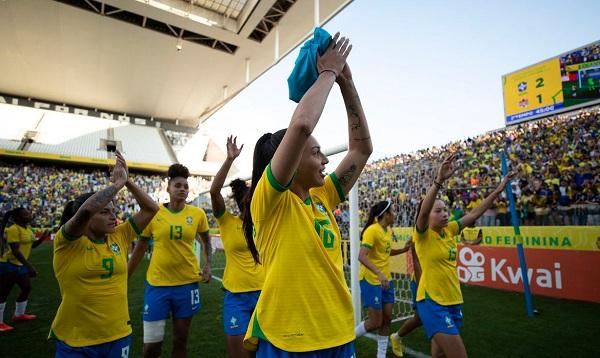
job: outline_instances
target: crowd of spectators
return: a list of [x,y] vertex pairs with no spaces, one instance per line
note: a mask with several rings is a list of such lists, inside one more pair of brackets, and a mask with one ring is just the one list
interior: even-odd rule
[[[516,206],[521,223],[525,225],[600,225],[600,160],[599,155],[600,107],[530,122],[444,145],[379,160],[367,165],[359,179],[359,207],[360,223],[364,223],[370,207],[380,200],[391,199],[396,206],[398,215],[394,226],[413,227],[417,204],[433,181],[441,157],[450,152],[458,153],[458,170],[441,193],[451,212],[451,219],[459,218],[478,204],[501,180],[501,166],[500,153],[504,150],[513,168],[518,168],[520,176],[511,184],[516,201]],[[12,160],[0,162],[0,214],[14,207],[22,206],[32,210],[35,227],[57,227],[65,203],[82,193],[98,190],[108,183],[108,170],[81,168]],[[162,203],[168,201],[167,180],[161,175],[130,173],[132,179],[155,200]],[[508,201],[504,193],[478,222],[478,226],[511,225]],[[117,198],[120,218],[126,218],[138,209],[131,197],[123,190]],[[350,221],[347,201],[336,208],[335,214],[342,231],[347,236]],[[201,177],[189,177],[191,199],[208,190],[210,182]],[[195,204],[206,209],[212,226],[216,227],[210,209],[210,202],[207,195],[199,198]],[[227,196],[229,209],[236,210],[237,206]]]
[[[33,226],[49,228],[57,226],[65,204],[80,194],[101,189],[109,183],[109,169],[70,168],[54,165],[29,162],[24,163],[15,161],[0,161],[0,214],[16,207],[24,207],[29,209],[33,216]],[[159,203],[168,202],[167,183],[165,176],[130,172],[130,178]],[[117,204],[120,218],[126,218],[139,209],[132,196],[124,190],[118,194]],[[208,189],[210,184],[205,178],[193,176],[187,179],[190,185],[190,198],[196,197],[199,193]]]
[[[396,226],[410,227],[414,225],[415,212],[418,203],[432,182],[441,157],[451,152],[458,153],[458,170],[448,182],[441,195],[451,211],[451,219],[459,218],[474,207],[501,181],[501,151],[505,151],[511,165],[520,171],[518,179],[511,184],[520,221],[524,225],[600,225],[600,162],[599,153],[600,109],[596,108],[526,123],[437,147],[429,148],[376,161],[366,166],[359,180],[359,208],[360,222],[364,223],[370,207],[380,200],[391,199],[397,208]],[[480,226],[511,225],[509,205],[504,193],[476,224]],[[341,230],[346,234],[349,224],[348,203],[343,203],[335,212]]]

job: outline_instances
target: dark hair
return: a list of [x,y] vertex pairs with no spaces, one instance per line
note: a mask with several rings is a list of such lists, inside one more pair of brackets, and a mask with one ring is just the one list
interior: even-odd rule
[[371,207],[368,219],[362,231],[360,236],[360,240],[362,241],[363,235],[366,230],[370,225],[374,223],[375,219],[380,217],[386,213],[392,205],[390,201],[385,200],[379,202]]
[[96,193],[94,192],[91,192],[80,195],[73,200],[69,201],[65,206],[64,210],[61,216],[60,224],[59,226],[61,227],[67,223],[75,214],[87,199]]
[[233,196],[241,212],[242,208],[243,210],[243,200],[248,190],[249,189],[247,184],[244,180],[238,179],[234,179],[229,184],[232,191]]
[[265,169],[273,157],[286,132],[286,128],[273,133],[266,133],[257,140],[254,151],[253,160],[253,167],[251,185],[246,194],[243,201],[243,210],[241,210],[243,215],[243,229],[248,247],[256,263],[260,263],[259,255],[254,242],[254,230],[251,213],[250,206],[253,194],[260,179]]
[[0,255],[3,255],[7,246],[7,243],[4,236],[4,232],[7,225],[11,218],[15,217],[22,214],[28,210],[22,207],[17,208],[13,209],[6,212],[5,213],[0,224]]
[[182,177],[186,179],[190,176],[190,175],[189,171],[187,167],[181,164],[177,163],[171,165],[168,169],[167,175],[169,179],[169,182],[173,179],[177,177]]

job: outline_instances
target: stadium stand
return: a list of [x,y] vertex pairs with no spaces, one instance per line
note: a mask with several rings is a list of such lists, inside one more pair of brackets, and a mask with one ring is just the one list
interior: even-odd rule
[[[380,200],[391,198],[398,207],[396,226],[412,227],[417,204],[432,181],[440,155],[448,151],[462,153],[456,180],[451,180],[442,195],[452,210],[453,217],[457,218],[470,210],[500,178],[500,150],[504,147],[513,164],[518,165],[522,177],[513,187],[522,223],[532,225],[600,225],[600,161],[599,154],[600,108],[596,107],[587,110],[530,122],[444,145],[379,160],[367,165],[360,179],[359,190],[361,223],[365,221],[370,206]],[[499,199],[494,208],[485,213],[477,226],[509,225],[506,199]],[[343,235],[347,237],[349,222],[347,204],[342,204],[335,213]]]
[[[86,192],[98,190],[108,183],[108,171],[104,169],[78,167],[30,162],[1,160],[0,165],[0,212],[4,212],[13,208],[22,206],[31,210],[33,214],[33,227],[57,227],[65,203],[78,195]],[[154,174],[130,173],[131,178],[156,201],[163,203],[169,199],[166,192],[167,182],[163,176]],[[119,217],[125,219],[138,209],[134,203],[133,198],[121,192],[118,199]],[[188,179],[190,186],[190,197],[196,197],[200,192],[208,190],[210,182],[201,177],[193,176]]]

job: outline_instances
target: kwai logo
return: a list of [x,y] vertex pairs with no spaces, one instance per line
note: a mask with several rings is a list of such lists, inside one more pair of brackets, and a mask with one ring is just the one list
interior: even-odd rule
[[[517,258],[511,255],[501,254],[496,255],[489,252],[479,252],[468,247],[464,247],[459,250],[457,270],[459,279],[462,283],[482,283],[493,287],[522,286],[523,274]],[[561,268],[561,263],[553,260],[546,263],[542,267],[530,265],[527,270],[528,283],[533,287],[562,290],[563,286]]]
[[[542,268],[528,268],[527,273],[528,281],[530,285],[533,278],[536,285],[542,288],[549,288],[562,289],[562,277],[560,269],[560,263],[554,261],[554,272],[548,269]],[[500,281],[507,284],[520,285],[523,278],[522,272],[520,267],[516,269],[507,264],[507,259],[502,259],[498,260],[491,258],[491,281]]]
[[458,266],[458,273],[460,281],[464,283],[473,282],[483,282],[485,279],[485,271],[483,266],[485,262],[485,258],[482,253],[474,252],[471,248],[465,247],[460,250],[459,257],[460,263],[464,266]]

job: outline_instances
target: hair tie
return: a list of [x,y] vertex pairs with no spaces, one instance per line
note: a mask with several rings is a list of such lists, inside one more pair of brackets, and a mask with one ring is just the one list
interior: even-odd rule
[[377,215],[376,215],[378,218],[384,214],[389,208],[391,205],[391,201],[386,200],[386,204],[387,203],[384,209]]

